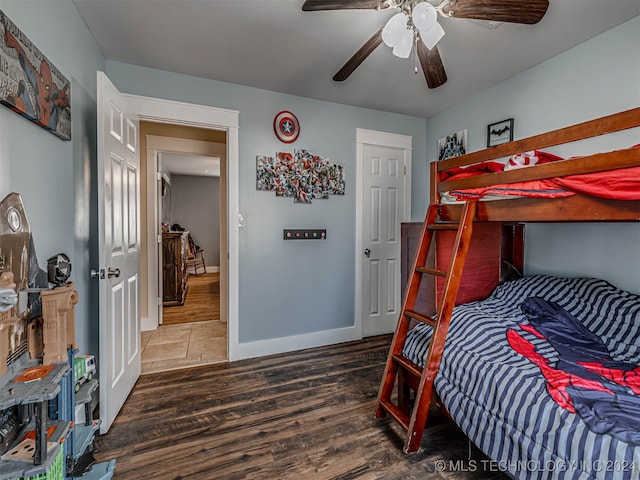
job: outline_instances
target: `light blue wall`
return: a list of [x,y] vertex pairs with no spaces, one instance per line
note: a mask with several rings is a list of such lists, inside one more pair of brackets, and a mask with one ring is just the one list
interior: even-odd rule
[[173,174],[171,178],[171,218],[170,225],[177,223],[189,231],[196,245],[205,251],[203,253],[207,267],[220,266],[220,177],[183,175]]
[[[107,65],[107,74],[122,92],[239,110],[239,180],[240,210],[244,216],[246,227],[240,229],[239,247],[240,275],[239,338],[241,343],[334,329],[354,325],[355,277],[354,266],[355,224],[355,167],[356,127],[413,136],[413,189],[417,192],[412,199],[413,207],[424,212],[427,196],[423,186],[426,182],[425,139],[426,120],[298,97],[109,61]],[[273,155],[278,151],[293,152],[294,147],[308,149],[345,166],[346,195],[315,201],[310,205],[294,204],[292,198],[276,198],[273,192],[256,191],[256,155]],[[300,138],[292,145],[282,144],[273,134],[273,118],[283,109],[296,113],[301,125]],[[327,241],[282,241],[283,228],[327,228]]]
[[[73,257],[73,278],[81,298],[76,310],[78,343],[83,350],[98,352],[98,318],[96,285],[89,279],[90,266],[97,265],[97,231],[95,185],[96,119],[96,70],[105,70],[123,92],[240,110],[240,207],[248,226],[240,231],[240,342],[273,338],[353,325],[354,318],[355,168],[355,128],[363,128],[410,135],[414,138],[412,220],[422,220],[427,202],[427,160],[433,160],[437,138],[449,132],[468,127],[471,151],[483,148],[486,124],[514,116],[518,138],[640,105],[640,19],[633,20],[429,119],[422,119],[350,107],[113,62],[106,62],[70,0],[46,1],[0,0],[0,8],[72,82],[72,142],[65,142],[4,108],[0,108],[0,198],[14,190],[22,195],[30,221],[41,267],[49,256],[61,251]],[[640,231],[639,224],[529,225],[527,236],[527,270],[602,276],[629,290],[640,291],[640,255],[637,248]],[[255,156],[292,148],[275,140],[272,129],[273,116],[281,110],[293,110],[301,121],[302,132],[295,146],[307,148],[346,166],[347,195],[307,205],[296,205],[290,200],[255,190]],[[282,228],[328,228],[329,239],[323,242],[282,242]]]
[[30,223],[40,267],[46,270],[46,259],[58,252],[65,252],[70,256],[73,266],[71,278],[75,283],[81,300],[76,308],[77,340],[81,351],[97,353],[98,349],[98,326],[97,293],[89,278],[90,260],[90,238],[95,238],[96,221],[95,196],[92,192],[96,147],[96,71],[105,69],[105,60],[74,6],[70,0],[46,1],[0,0],[0,8],[71,82],[72,130],[72,141],[64,141],[7,109],[0,106],[0,199],[10,192],[18,192],[22,197]]
[[[467,128],[469,133],[469,151],[481,150],[486,144],[486,125],[512,116],[515,120],[515,140],[594,118],[640,106],[640,17],[636,17],[626,23],[545,62],[428,119],[427,126],[427,157],[430,162],[435,159],[437,139],[449,133]],[[578,224],[530,224],[526,226],[526,273],[544,273],[597,276],[633,292],[640,293],[640,222],[607,224],[584,223]],[[602,138],[576,144],[563,149],[548,149],[566,157],[631,146],[640,142],[640,132],[635,129],[608,139]]]

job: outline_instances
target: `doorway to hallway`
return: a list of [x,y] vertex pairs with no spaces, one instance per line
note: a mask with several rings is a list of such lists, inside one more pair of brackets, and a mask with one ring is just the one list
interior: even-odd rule
[[[228,281],[226,266],[222,261],[221,252],[226,250],[226,208],[226,132],[142,121],[141,130],[145,136],[148,168],[157,170],[157,174],[147,175],[149,192],[155,183],[157,196],[146,195],[149,202],[155,199],[154,205],[148,205],[148,212],[155,212],[156,231],[160,233],[158,240],[158,255],[154,264],[150,261],[148,270],[157,272],[159,300],[158,326],[142,332],[142,374],[228,361],[228,330],[225,298],[221,294],[221,285]],[[204,251],[204,264],[195,268],[183,257],[178,260],[179,265],[165,265],[167,259],[165,237],[184,236],[185,245],[190,252],[197,246]],[[167,284],[166,272],[178,271],[184,280],[182,302],[164,301],[167,295],[173,299],[171,289],[175,289],[175,280]],[[149,249],[153,248],[154,234],[149,234]],[[181,235],[172,231],[182,229],[188,231]],[[169,260],[176,257],[170,253]]]

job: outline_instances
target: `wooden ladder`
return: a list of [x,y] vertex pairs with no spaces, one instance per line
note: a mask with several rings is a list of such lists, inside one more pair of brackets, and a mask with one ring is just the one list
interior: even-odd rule
[[[464,265],[472,233],[476,207],[476,201],[467,201],[464,206],[460,222],[438,222],[438,204],[431,204],[427,210],[411,273],[408,282],[402,308],[390,349],[377,400],[375,417],[380,418],[388,414],[407,431],[404,453],[415,452],[419,449],[431,402],[434,380],[438,371],[444,348],[446,336],[457,295]],[[402,351],[412,320],[428,324],[434,329],[425,359],[425,368],[421,368],[403,356]],[[425,267],[429,250],[433,244],[432,240],[436,232],[443,229],[457,230],[448,272]],[[421,282],[425,274],[446,277],[442,294],[437,304],[436,318],[414,311]],[[415,400],[410,414],[408,400],[405,396],[406,385],[415,391]],[[398,381],[398,404],[392,402],[391,396],[397,379]]]

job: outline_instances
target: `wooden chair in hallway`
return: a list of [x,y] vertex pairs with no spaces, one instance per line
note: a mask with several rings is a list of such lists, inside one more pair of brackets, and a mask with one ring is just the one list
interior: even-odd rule
[[[197,245],[195,243],[190,233],[188,236],[188,247],[187,268],[189,272],[195,275],[199,275],[206,272],[206,265],[204,257],[204,250]],[[198,272],[201,268],[203,272]]]

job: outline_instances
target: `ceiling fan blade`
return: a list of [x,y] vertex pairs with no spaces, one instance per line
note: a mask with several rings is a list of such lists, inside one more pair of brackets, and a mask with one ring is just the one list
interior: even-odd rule
[[437,46],[435,46],[430,50],[425,46],[421,39],[416,42],[417,52],[427,84],[430,89],[436,88],[446,83],[447,77]]
[[381,0],[306,0],[302,7],[303,11],[341,10],[350,9],[374,9],[383,8],[381,5]]
[[382,42],[382,29],[376,33],[356,52],[334,76],[332,80],[339,82],[346,80],[353,72]]
[[452,0],[449,6],[445,7],[445,12],[456,18],[465,18],[506,22],[528,24],[534,24],[539,22],[544,17],[549,5],[549,0]]

